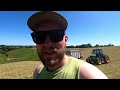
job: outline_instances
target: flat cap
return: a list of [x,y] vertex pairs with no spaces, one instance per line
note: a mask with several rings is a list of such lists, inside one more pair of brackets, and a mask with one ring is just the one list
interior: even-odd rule
[[61,29],[67,30],[66,29],[68,25],[68,22],[67,21],[63,16],[56,12],[52,11],[41,11],[43,12],[38,12],[29,17],[27,23],[28,26],[32,31],[36,31],[38,23],[39,24],[41,24],[39,23],[47,20],[48,21],[53,21],[58,23],[61,24]]

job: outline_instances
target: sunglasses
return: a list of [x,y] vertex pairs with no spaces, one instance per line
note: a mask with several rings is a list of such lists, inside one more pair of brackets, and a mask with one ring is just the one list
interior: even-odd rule
[[45,42],[47,36],[49,36],[49,37],[52,42],[56,42],[55,43],[63,40],[63,36],[65,35],[65,30],[61,29],[57,29],[57,30],[43,31],[35,31],[31,33],[32,38],[34,42],[34,43],[39,44],[41,44]]

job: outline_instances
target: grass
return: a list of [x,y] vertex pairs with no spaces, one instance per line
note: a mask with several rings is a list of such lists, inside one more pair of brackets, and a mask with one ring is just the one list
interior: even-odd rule
[[8,52],[8,56],[7,58],[4,54],[2,55],[1,53],[0,64],[13,62],[22,61],[38,61],[39,59],[37,54],[36,49],[30,48],[21,48],[23,49],[19,49],[13,50]]
[[8,58],[4,56],[6,55],[0,54],[0,64],[7,63],[6,59]]
[[[9,53],[9,57],[14,58],[16,59],[8,62],[10,63],[7,62],[9,61],[6,61],[7,57],[6,59],[5,55],[0,54],[0,79],[5,79],[3,78],[7,79],[11,78],[12,79],[31,79],[33,74],[33,72],[36,66],[39,62],[38,59],[39,61],[38,55],[37,57],[36,49],[17,49],[19,50],[10,51]],[[110,63],[106,64],[98,65],[95,66],[105,73],[108,77],[108,78],[113,79],[120,79],[120,46],[116,46],[114,47],[104,47],[102,48],[105,54],[108,54],[110,58]],[[80,49],[82,54],[83,54],[85,60],[91,53],[91,50],[94,48],[82,48],[83,49]],[[18,62],[13,62],[15,61],[20,61]]]
[[120,79],[120,67],[119,69],[120,65],[120,61],[115,61],[111,62],[107,64],[98,65],[95,67],[97,67],[106,74],[108,78],[113,79]]

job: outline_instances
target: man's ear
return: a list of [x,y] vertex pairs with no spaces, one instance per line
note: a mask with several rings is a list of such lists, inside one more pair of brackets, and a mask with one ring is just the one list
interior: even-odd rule
[[65,35],[65,42],[69,41],[68,40],[68,36]]

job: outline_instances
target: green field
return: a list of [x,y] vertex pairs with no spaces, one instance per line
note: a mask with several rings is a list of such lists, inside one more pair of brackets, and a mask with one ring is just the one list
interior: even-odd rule
[[8,63],[12,62],[23,61],[38,61],[39,59],[37,55],[36,49],[34,48],[21,48],[23,49],[18,49],[9,51],[8,53],[8,57],[7,58],[4,54],[0,54],[0,64]]
[[[24,48],[23,49],[19,49],[13,50],[8,53],[9,56],[7,57],[4,55],[0,54],[0,79],[5,79],[3,78],[7,79],[11,78],[11,79],[15,78],[13,79],[31,79],[36,65],[39,63],[39,59],[36,52],[36,49]],[[102,71],[109,77],[107,78],[114,79],[120,79],[120,46],[116,46],[112,47],[104,47],[102,48],[104,52],[105,53],[109,55],[110,59],[110,63],[106,64],[98,65],[95,66],[97,67]],[[83,54],[85,60],[91,53],[91,50],[94,48],[82,48],[83,49],[80,49],[82,54]]]

